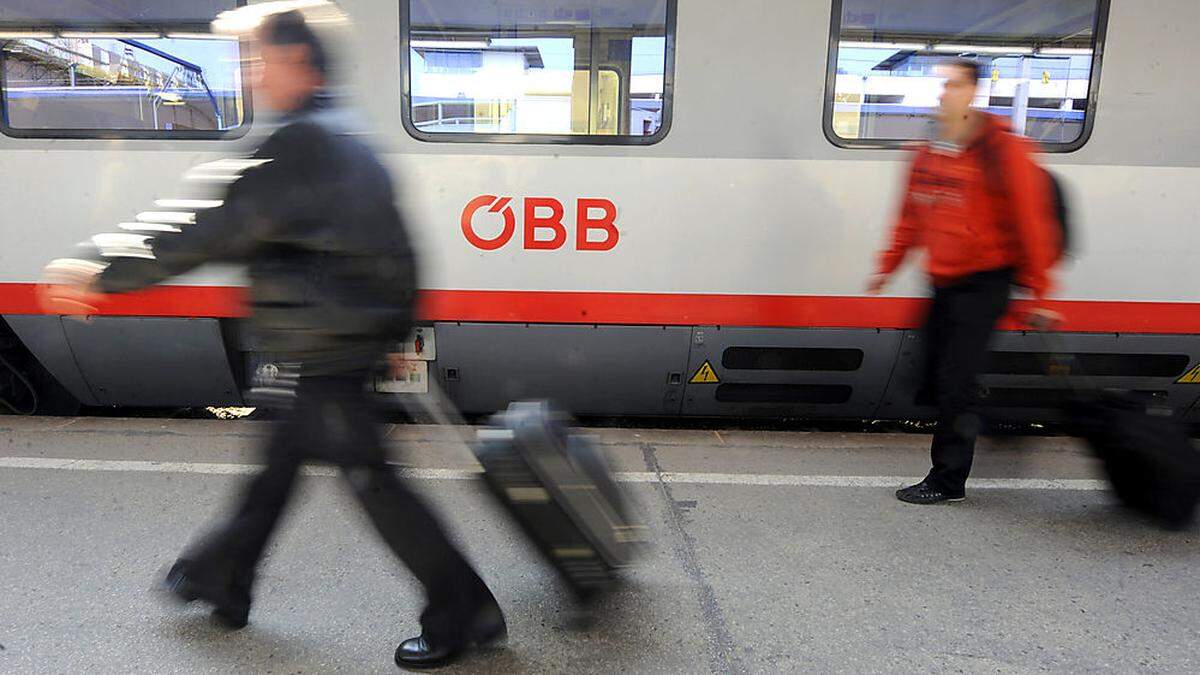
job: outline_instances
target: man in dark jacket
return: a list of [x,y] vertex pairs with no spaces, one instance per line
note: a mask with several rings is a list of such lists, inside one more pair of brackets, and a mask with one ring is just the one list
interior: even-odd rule
[[232,519],[186,552],[168,573],[167,587],[185,602],[198,599],[215,606],[214,616],[233,629],[247,624],[256,567],[288,499],[302,463],[311,459],[338,465],[382,537],[424,586],[429,602],[421,617],[422,635],[402,642],[395,657],[401,666],[435,666],[452,660],[468,647],[505,637],[503,614],[488,588],[444,533],[433,514],[399,480],[387,463],[366,389],[371,369],[381,360],[390,342],[404,338],[412,328],[416,286],[415,259],[395,204],[390,177],[373,153],[340,126],[340,114],[322,95],[327,67],[325,49],[297,11],[269,16],[258,29],[256,99],[283,114],[282,125],[247,159],[222,161],[192,174],[192,179],[230,181],[220,205],[194,213],[194,225],[149,227],[150,234],[133,232],[98,239],[102,262],[60,261],[48,268],[47,304],[59,313],[79,315],[95,294],[137,290],[212,261],[246,264],[250,276],[251,323],[262,350],[298,367],[286,420],[275,428],[266,448],[267,467],[249,484]]

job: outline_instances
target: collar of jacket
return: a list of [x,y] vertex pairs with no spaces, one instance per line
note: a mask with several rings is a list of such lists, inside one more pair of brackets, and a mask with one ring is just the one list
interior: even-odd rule
[[323,89],[317,91],[298,107],[287,113],[281,118],[284,123],[295,121],[297,119],[317,111],[327,109],[333,107],[334,103],[334,98],[332,94]]

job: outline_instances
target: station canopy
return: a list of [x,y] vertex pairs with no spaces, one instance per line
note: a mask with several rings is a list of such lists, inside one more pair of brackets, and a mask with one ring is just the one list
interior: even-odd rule
[[1100,0],[843,0],[840,38],[844,40],[883,42],[896,41],[934,42],[939,41],[967,42],[981,44],[1091,46]]
[[410,25],[414,31],[436,31],[450,29],[467,32],[475,31],[492,35],[507,32],[518,34],[546,31],[567,31],[580,27],[607,29],[647,30],[652,29],[661,34],[666,15],[666,0],[487,0],[406,0],[410,8]]
[[236,8],[241,3],[236,0],[0,0],[0,32],[30,30],[99,30],[165,32],[172,30],[206,30],[219,13]]

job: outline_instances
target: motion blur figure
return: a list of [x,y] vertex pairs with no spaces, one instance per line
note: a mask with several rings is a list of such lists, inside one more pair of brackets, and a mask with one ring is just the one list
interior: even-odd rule
[[1024,318],[1031,327],[1044,330],[1060,320],[1044,303],[1052,288],[1052,268],[1061,251],[1060,228],[1054,222],[1050,177],[1034,163],[1032,143],[1013,133],[1002,118],[971,108],[983,71],[978,63],[961,58],[947,65],[938,118],[938,138],[915,154],[900,216],[867,290],[878,294],[912,248],[925,248],[925,267],[933,287],[933,297],[924,328],[926,387],[933,391],[938,410],[938,426],[931,445],[932,466],[924,481],[897,491],[897,498],[908,503],[929,504],[963,499],[981,422],[974,410],[977,377],[986,366],[989,341],[1008,308],[1013,285],[1025,288],[1033,295],[1032,308]]
[[372,152],[342,126],[343,115],[326,91],[327,52],[301,13],[270,13],[256,29],[255,99],[282,114],[281,126],[246,160],[226,160],[221,166],[239,170],[217,206],[195,212],[194,223],[160,227],[152,236],[114,235],[142,251],[101,252],[96,261],[57,261],[48,268],[44,302],[58,314],[82,314],[104,294],[138,290],[209,262],[244,263],[250,275],[251,323],[263,350],[299,367],[290,408],[265,445],[266,468],[249,483],[231,519],[186,550],[167,575],[167,588],[184,601],[201,600],[214,606],[214,616],[231,629],[247,624],[257,565],[290,495],[302,464],[309,459],[337,465],[385,542],[424,586],[428,602],[421,616],[422,634],[399,644],[395,657],[400,666],[427,667],[450,662],[470,646],[500,641],[507,632],[502,612],[486,585],[449,540],[433,514],[401,482],[387,463],[366,386],[390,344],[412,331],[416,280],[415,258],[396,206],[390,177]]

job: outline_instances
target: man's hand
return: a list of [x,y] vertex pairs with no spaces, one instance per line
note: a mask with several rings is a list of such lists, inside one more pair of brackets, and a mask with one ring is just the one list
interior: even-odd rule
[[873,274],[868,281],[866,292],[870,295],[877,295],[881,294],[888,280],[887,276],[882,274]]
[[1024,318],[1026,325],[1031,329],[1037,331],[1047,331],[1052,330],[1062,323],[1063,317],[1060,313],[1044,308],[1035,308],[1028,311]]
[[83,318],[96,312],[98,304],[103,295],[96,287],[97,276],[103,268],[101,264],[89,261],[74,259],[61,259],[53,261],[44,269],[42,281],[38,288],[39,303],[46,312],[76,318]]
[[386,362],[388,366],[388,377],[393,380],[402,380],[407,378],[407,364],[403,354],[396,352],[391,352],[386,354]]

